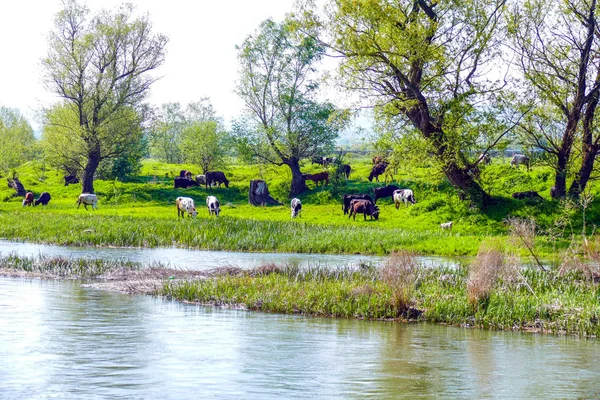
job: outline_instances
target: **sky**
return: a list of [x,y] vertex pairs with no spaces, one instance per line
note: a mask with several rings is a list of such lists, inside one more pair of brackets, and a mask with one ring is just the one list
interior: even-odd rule
[[[128,0],[136,6],[138,12],[148,12],[155,32],[166,34],[169,38],[165,63],[156,71],[163,77],[151,87],[148,102],[157,105],[168,102],[179,102],[183,105],[206,96],[210,97],[215,110],[227,121],[240,114],[244,104],[234,92],[238,68],[236,46],[257,28],[260,22],[268,18],[281,21],[286,13],[292,10],[293,0],[228,0],[224,1],[190,0]],[[2,2],[0,6],[0,39],[3,56],[0,65],[0,106],[20,109],[37,132],[40,128],[36,111],[59,100],[57,96],[45,90],[42,78],[41,59],[47,54],[47,35],[53,28],[54,15],[63,7],[60,0],[11,0]],[[124,1],[113,0],[79,0],[93,11],[103,8],[113,9]]]

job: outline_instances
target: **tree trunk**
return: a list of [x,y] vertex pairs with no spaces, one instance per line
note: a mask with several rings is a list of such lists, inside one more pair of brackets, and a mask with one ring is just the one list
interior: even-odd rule
[[580,169],[577,173],[575,179],[572,183],[569,189],[569,195],[574,197],[578,197],[585,189],[588,181],[590,177],[593,170],[595,158],[597,150],[594,145],[594,151],[584,151],[582,159],[582,164]]
[[279,205],[283,205],[275,199],[270,196],[266,182],[262,180],[251,180],[250,183],[249,196],[248,194],[249,203],[255,206]]
[[452,185],[460,190],[478,207],[483,210],[485,210],[490,200],[489,194],[469,175],[467,170],[458,167],[455,162],[450,162],[443,168],[446,176]]
[[292,180],[290,190],[289,198],[295,197],[307,190],[305,179],[300,169],[299,162],[298,158],[291,158],[284,163],[288,165],[291,170],[292,174]]
[[84,171],[82,182],[82,193],[94,193],[93,183],[95,171],[96,171],[99,165],[100,161],[100,157],[99,153],[93,152],[88,154],[87,164]]
[[557,162],[554,189],[552,193],[554,199],[561,199],[565,197],[566,193],[566,182],[567,172],[568,154],[566,157],[564,153],[559,153],[557,157],[558,158]]
[[8,178],[8,188],[12,188],[17,192],[16,195],[22,197],[26,195],[26,190],[25,190],[23,185],[19,180],[19,179],[15,177],[16,178],[12,179]]

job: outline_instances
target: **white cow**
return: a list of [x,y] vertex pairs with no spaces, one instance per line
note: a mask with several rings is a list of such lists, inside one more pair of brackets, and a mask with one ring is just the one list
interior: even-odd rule
[[416,201],[415,200],[413,191],[410,189],[398,189],[393,192],[393,199],[397,210],[399,207],[401,202],[404,202],[405,206],[408,206],[408,201],[415,205]]
[[440,224],[440,228],[443,229],[452,229],[453,223],[453,221],[449,221],[451,222],[448,222]]
[[294,197],[291,201],[291,217],[292,219],[296,217],[297,216],[301,216],[302,205],[300,199]]
[[528,172],[530,168],[530,158],[524,155],[520,154],[515,154],[512,158],[510,162],[510,165],[516,167],[517,169],[519,165],[522,164],[526,165],[527,169]]
[[218,218],[220,211],[218,199],[214,196],[208,196],[206,200],[207,205],[209,213],[209,215],[213,215],[213,212]]
[[197,211],[196,211],[193,199],[189,197],[178,197],[176,200],[176,205],[178,213],[178,216],[185,217],[186,212],[190,216],[194,218],[197,216]]
[[206,183],[206,176],[204,175],[196,175],[195,179],[198,184],[201,185],[205,185]]
[[97,209],[97,196],[94,194],[87,193],[83,193],[79,195],[77,202],[78,206],[77,208],[79,208],[81,204],[84,204],[85,209],[87,210],[87,205],[91,205],[93,209]]

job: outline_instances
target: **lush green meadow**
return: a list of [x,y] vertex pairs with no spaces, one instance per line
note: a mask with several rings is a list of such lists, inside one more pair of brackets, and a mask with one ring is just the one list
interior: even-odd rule
[[[550,236],[538,236],[539,251],[547,256],[556,248],[566,248],[572,232],[579,232],[581,225],[581,209],[572,209],[567,213],[561,203],[549,200],[552,172],[544,167],[536,167],[530,172],[510,168],[506,160],[497,160],[484,170],[482,180],[495,198],[494,203],[484,212],[471,208],[467,202],[461,201],[447,181],[432,168],[414,168],[398,171],[394,176],[396,186],[414,189],[417,204],[396,210],[390,198],[377,202],[381,209],[379,220],[350,219],[342,213],[340,197],[346,193],[370,193],[383,183],[371,183],[366,179],[372,165],[367,157],[347,157],[346,161],[354,168],[349,181],[333,181],[328,186],[315,188],[309,181],[309,189],[301,198],[303,205],[302,217],[291,220],[287,196],[290,174],[286,167],[233,165],[224,170],[231,182],[229,188],[204,188],[174,189],[172,176],[178,176],[180,169],[199,170],[191,165],[170,165],[151,160],[145,160],[140,175],[130,182],[96,180],[95,189],[99,199],[99,209],[86,211],[82,205],[78,210],[75,202],[81,190],[81,185],[64,186],[63,174],[56,171],[46,171],[42,181],[39,166],[25,165],[17,172],[26,189],[38,195],[45,190],[53,196],[48,207],[21,207],[21,198],[13,197],[14,191],[5,185],[0,188],[0,238],[75,245],[147,246],[176,246],[218,250],[386,254],[396,250],[409,249],[424,254],[455,255],[474,255],[483,239],[491,237],[507,238],[506,216],[533,216],[540,226],[540,231],[552,229],[556,220],[567,214],[569,218],[569,230]],[[249,183],[251,179],[263,179],[268,183],[271,194],[282,202],[283,206],[257,207],[249,205],[247,199]],[[177,196],[193,197],[199,212],[197,219],[178,220],[174,202]],[[220,218],[210,218],[204,204],[207,194],[217,195],[221,203],[222,211]],[[547,199],[543,202],[516,200],[509,197],[513,191],[536,190]],[[589,230],[593,229],[600,207],[593,202],[586,212]],[[305,172],[318,172],[324,167],[307,163],[302,167]],[[441,231],[439,223],[454,221],[453,231]]]

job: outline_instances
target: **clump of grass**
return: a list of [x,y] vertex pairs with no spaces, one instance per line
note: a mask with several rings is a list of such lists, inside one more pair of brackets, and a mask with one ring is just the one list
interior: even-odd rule
[[504,261],[504,256],[502,252],[486,243],[483,243],[476,257],[469,267],[469,274],[467,282],[467,296],[469,304],[475,309],[482,308],[487,309],[493,289],[501,272]]
[[275,273],[280,274],[283,272],[282,268],[275,263],[273,262],[267,262],[254,268],[247,273],[251,276],[262,276],[271,274]]
[[412,298],[414,293],[415,283],[418,277],[420,266],[417,262],[413,253],[403,251],[392,253],[380,269],[380,279],[391,289],[391,302],[394,308],[398,311],[398,315],[405,315],[409,313],[414,303]]
[[535,250],[536,226],[536,221],[532,218],[526,218],[510,217],[505,220],[509,226],[509,230],[510,234],[516,241],[521,243],[527,250],[533,258],[538,266],[542,271],[546,271],[545,267],[542,264]]

